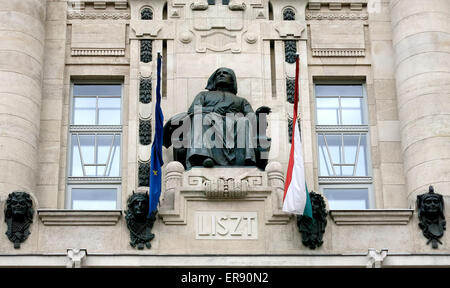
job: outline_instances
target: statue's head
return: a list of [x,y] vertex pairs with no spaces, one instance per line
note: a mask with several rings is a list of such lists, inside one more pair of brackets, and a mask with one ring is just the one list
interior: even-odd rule
[[30,195],[25,192],[16,191],[18,192],[13,192],[9,194],[6,203],[5,216],[8,220],[9,218],[16,219],[26,219],[31,221],[33,217],[32,201]]
[[134,193],[128,198],[128,202],[127,204],[129,213],[131,213],[135,219],[145,219],[148,213],[149,205],[149,195],[146,193],[136,193],[132,192]]
[[435,192],[432,186],[430,186],[429,191],[430,192],[420,195],[417,196],[417,204],[420,215],[435,216],[441,216],[443,213],[444,206],[443,199],[442,195],[433,193]]
[[237,82],[235,74],[233,70],[229,68],[220,67],[209,77],[206,89],[210,91],[213,91],[225,89],[234,94],[237,94]]

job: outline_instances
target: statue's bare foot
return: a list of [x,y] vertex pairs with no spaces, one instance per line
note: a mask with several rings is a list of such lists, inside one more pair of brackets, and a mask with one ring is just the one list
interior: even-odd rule
[[203,162],[203,166],[207,168],[210,168],[214,166],[214,161],[210,158],[206,158]]

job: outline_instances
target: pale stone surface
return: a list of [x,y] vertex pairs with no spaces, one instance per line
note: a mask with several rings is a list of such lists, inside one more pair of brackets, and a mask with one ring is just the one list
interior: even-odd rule
[[[437,193],[447,195],[450,190],[448,91],[448,0],[272,0],[274,21],[268,19],[267,1],[246,0],[246,9],[231,10],[219,3],[205,10],[192,10],[188,0],[169,1],[167,20],[162,20],[165,0],[150,1],[154,13],[154,21],[140,21],[140,10],[150,2],[142,0],[114,1],[106,6],[84,1],[83,15],[68,7],[66,1],[41,0],[2,1],[0,6],[0,208],[2,209],[8,193],[20,189],[31,193],[37,208],[63,209],[66,200],[67,140],[70,113],[70,85],[74,80],[120,80],[123,84],[122,182],[121,182],[120,206],[126,211],[126,201],[133,190],[146,191],[146,187],[137,187],[138,160],[149,160],[149,148],[139,144],[138,118],[152,118],[156,90],[156,52],[164,50],[167,56],[167,94],[163,95],[162,106],[166,120],[177,113],[186,111],[196,95],[204,90],[208,78],[217,67],[226,66],[236,70],[239,96],[245,97],[255,109],[264,104],[273,109],[269,117],[268,137],[272,137],[271,161],[264,172],[252,168],[236,168],[229,173],[220,169],[185,171],[180,163],[174,162],[171,149],[163,149],[165,185],[163,187],[160,213],[152,231],[156,235],[151,249],[139,251],[129,245],[129,235],[123,216],[113,221],[95,222],[106,213],[89,212],[81,217],[69,211],[57,210],[51,215],[68,226],[46,226],[49,222],[35,214],[31,237],[16,251],[4,236],[0,246],[5,255],[57,253],[65,260],[24,257],[22,264],[90,266],[98,265],[219,265],[216,258],[202,258],[199,263],[174,254],[199,254],[267,255],[257,263],[259,258],[243,257],[223,258],[224,265],[348,266],[445,265],[445,258],[431,261],[424,253],[435,255],[448,250],[449,233],[444,234],[439,250],[432,250],[417,225],[417,210],[411,217],[394,213],[402,225],[383,222],[392,215],[382,209],[415,209],[415,196],[426,192],[430,183]],[[297,40],[297,51],[300,56],[300,112],[301,112],[302,142],[309,190],[319,191],[314,84],[322,80],[355,80],[366,84],[374,207],[382,208],[367,219],[350,211],[347,224],[364,223],[364,225],[336,225],[329,216],[322,247],[312,250],[302,245],[295,217],[283,215],[280,209],[290,145],[288,144],[287,118],[292,117],[292,105],[286,102],[286,78],[295,76],[295,65],[285,62],[284,40]],[[240,215],[256,215],[257,231],[252,239],[196,239],[198,215],[220,216],[222,212]],[[258,176],[251,181],[245,197],[217,199],[215,192],[225,196],[225,185],[245,185],[241,178],[247,173]],[[153,103],[139,104],[139,77],[153,77]],[[120,49],[120,56],[72,56],[72,48],[88,48],[101,54],[103,49]],[[153,62],[140,63],[139,39],[153,39]],[[364,49],[365,55],[314,55],[313,49]],[[69,261],[67,249],[87,248],[87,254],[76,265]],[[296,21],[282,21],[283,10],[288,6],[296,12]],[[388,248],[387,256],[375,263],[369,255],[382,256],[381,248]],[[389,253],[416,254],[407,259]],[[270,258],[272,253],[296,258]],[[89,217],[90,225],[77,225]],[[277,84],[275,94],[272,94],[272,80]],[[0,225],[0,235],[4,235],[6,225]],[[342,253],[354,255],[351,258],[336,256]],[[5,265],[4,255],[0,255],[0,266]],[[271,53],[274,52],[274,70],[271,65]],[[216,228],[224,233],[216,217]],[[230,226],[224,238],[231,237]],[[172,254],[172,259],[157,254]],[[107,254],[119,255],[112,260]],[[0,222],[4,223],[3,213],[0,213]]]

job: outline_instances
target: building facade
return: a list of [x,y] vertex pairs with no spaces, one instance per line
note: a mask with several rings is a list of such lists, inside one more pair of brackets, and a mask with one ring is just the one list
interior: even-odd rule
[[[81,267],[176,267],[450,267],[450,236],[445,232],[431,243],[419,226],[417,196],[429,192],[429,186],[442,196],[444,206],[450,205],[450,34],[449,27],[450,2],[446,0],[167,0],[0,0],[0,20],[0,206],[6,209],[8,196],[14,191],[23,191],[31,196],[34,212],[27,239],[15,246],[7,236],[8,216],[0,212],[0,266]],[[152,230],[151,247],[132,247],[126,219],[127,202],[131,195],[148,191],[149,160],[154,131],[154,114],[157,80],[157,52],[162,54],[161,106],[166,120],[188,109],[197,94],[204,90],[209,76],[219,67],[230,67],[236,74],[239,94],[255,108],[270,106],[267,133],[272,140],[265,171],[254,167],[195,167],[189,170],[175,160],[173,148],[163,148],[163,185],[160,205]],[[298,53],[300,61],[299,78],[299,113],[307,187],[325,198],[327,213],[323,244],[313,249],[303,244],[296,217],[282,212],[281,205],[290,148],[295,80],[295,58]],[[448,209],[441,216],[450,219]],[[442,222],[435,227],[443,230]]]

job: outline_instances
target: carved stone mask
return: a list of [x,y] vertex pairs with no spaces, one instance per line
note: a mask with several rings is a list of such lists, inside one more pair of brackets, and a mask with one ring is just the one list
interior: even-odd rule
[[142,194],[134,194],[135,197],[133,197],[131,203],[129,204],[129,208],[132,213],[133,213],[135,217],[141,219],[146,217],[148,212],[148,199],[140,195]]
[[441,202],[440,198],[436,195],[431,195],[433,194],[429,195],[427,195],[424,200],[423,198],[423,204],[424,212],[430,215],[432,214],[436,214],[440,212]]

